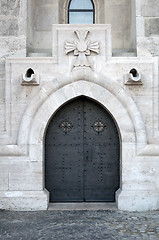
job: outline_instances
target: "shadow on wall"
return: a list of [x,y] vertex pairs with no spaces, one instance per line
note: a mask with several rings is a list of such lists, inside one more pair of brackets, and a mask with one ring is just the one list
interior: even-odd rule
[[[48,57],[52,55],[52,24],[68,24],[68,12],[69,2],[63,0],[50,2],[49,0],[41,1],[43,0],[28,0],[28,4],[27,33],[27,55],[30,57],[36,57],[40,56],[44,57]],[[103,2],[95,0],[93,2],[95,7],[94,11],[94,20],[95,24],[111,24],[112,32],[112,40],[113,56],[121,56],[125,57],[130,56],[136,56],[136,30],[135,5],[134,1],[130,0],[124,0],[112,1],[106,0],[103,8]],[[90,14],[89,10],[87,14]],[[85,3],[87,4],[87,0]],[[88,24],[90,23],[88,20]],[[78,10],[78,3],[77,8]]]

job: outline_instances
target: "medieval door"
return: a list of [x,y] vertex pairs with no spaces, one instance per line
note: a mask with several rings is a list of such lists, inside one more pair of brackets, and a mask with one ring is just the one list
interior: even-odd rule
[[119,157],[120,153],[118,132],[115,124],[111,116],[105,109],[95,102],[84,97],[80,97],[63,106],[55,115],[51,120],[46,133],[45,148],[45,183],[46,187],[50,193],[50,202],[57,202],[98,201],[115,201],[115,193],[119,186]]

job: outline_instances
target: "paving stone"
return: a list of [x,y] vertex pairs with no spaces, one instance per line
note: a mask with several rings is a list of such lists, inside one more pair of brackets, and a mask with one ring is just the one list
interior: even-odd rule
[[[140,212],[130,213],[118,211],[50,211],[28,212],[22,212],[0,211],[0,239],[3,240],[9,239],[14,240],[20,239],[25,240],[45,240],[49,239],[68,240],[95,240],[99,239],[114,240],[128,240],[140,239],[147,240],[155,240],[159,239],[159,229],[158,225],[159,221],[159,216],[158,211],[150,212]],[[149,214],[149,218],[145,217]]]

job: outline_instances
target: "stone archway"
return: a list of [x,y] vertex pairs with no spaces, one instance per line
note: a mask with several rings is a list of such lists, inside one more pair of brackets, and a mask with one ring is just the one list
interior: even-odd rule
[[[57,110],[61,106],[68,101],[76,97],[83,95],[91,98],[97,101],[105,107],[111,114],[116,121],[119,129],[120,134],[121,148],[121,156],[120,163],[122,160],[122,163],[128,160],[128,156],[130,161],[134,159],[136,154],[136,135],[134,131],[134,126],[132,120],[131,120],[127,110],[119,100],[110,92],[104,88],[94,83],[83,81],[78,81],[67,85],[56,91],[47,97],[43,104],[38,108],[32,120],[31,127],[29,135],[29,147],[30,159],[38,159],[43,168],[44,154],[43,150],[44,148],[43,144],[44,140],[45,133],[51,117]],[[118,200],[124,190],[124,188],[127,189],[126,183],[123,184],[123,178],[126,173],[126,169],[122,168],[120,170],[120,190],[122,187],[122,191],[118,191],[116,196],[116,200],[119,204]],[[43,184],[42,188],[45,188],[44,181],[44,168],[43,170],[42,179]],[[138,140],[140,141],[140,137]]]
[[[44,180],[44,142],[46,130],[51,118],[62,105],[75,98],[81,96],[85,96],[96,101],[108,110],[118,127],[119,131],[121,148],[120,159],[121,166],[120,171],[120,189],[116,194],[116,200],[120,209],[125,206],[124,203],[126,193],[126,200],[130,194],[128,191],[129,189],[129,182],[125,182],[125,178],[127,175],[127,169],[124,167],[127,162],[133,162],[136,158],[136,150],[141,147],[145,147],[147,142],[145,128],[139,111],[135,103],[123,88],[114,81],[109,79],[99,74],[97,75],[93,73],[85,71],[77,71],[77,72],[61,76],[55,86],[50,80],[50,84],[45,86],[41,86],[39,93],[34,97],[26,110],[22,120],[18,138],[18,146],[28,146],[29,157],[32,162],[36,161],[41,167],[42,171],[40,176],[41,180],[41,186],[42,192],[45,187]],[[136,194],[135,190],[132,194]],[[48,197],[47,195],[46,201],[48,201]],[[133,198],[129,198],[133,201]]]

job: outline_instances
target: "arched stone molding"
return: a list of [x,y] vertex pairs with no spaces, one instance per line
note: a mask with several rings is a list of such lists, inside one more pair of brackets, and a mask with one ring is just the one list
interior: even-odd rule
[[[86,96],[96,101],[109,111],[116,123],[119,131],[121,151],[120,158],[120,188],[116,193],[116,199],[119,209],[123,209],[125,204],[123,196],[128,192],[130,188],[129,182],[125,180],[128,174],[126,166],[130,163],[134,162],[134,165],[137,161],[136,154],[136,146],[141,144],[145,146],[146,142],[146,134],[143,121],[139,111],[134,101],[125,90],[125,89],[112,79],[100,74],[95,73],[90,70],[86,70],[82,69],[68,73],[58,78],[53,78],[42,84],[39,93],[32,99],[23,116],[19,132],[18,140],[17,143],[20,150],[22,145],[27,147],[29,155],[27,161],[33,169],[35,163],[39,168],[38,175],[40,182],[41,194],[44,199],[44,204],[43,209],[47,209],[48,199],[48,194],[46,194],[44,180],[44,149],[45,133],[48,125],[51,118],[61,106],[70,100],[82,95]],[[133,172],[133,168],[129,167],[129,173]],[[135,187],[135,183],[132,182],[131,188]],[[31,173],[30,177],[34,176],[34,173]],[[132,193],[136,194],[136,191],[130,191]],[[127,201],[129,200],[127,196]]]
[[53,93],[49,96],[38,110],[32,121],[32,123],[29,141],[30,144],[38,144],[38,143],[42,144],[44,140],[44,134],[50,119],[62,105],[71,100],[82,95],[91,98],[99,103],[110,112],[116,123],[119,131],[121,135],[121,142],[134,143],[135,145],[136,139],[134,129],[132,122],[130,118],[125,109],[116,97],[110,92],[99,85],[91,82],[87,82],[82,80],[76,82],[68,84],[69,85],[64,86]]
[[[42,86],[39,94],[35,96],[26,110],[21,123],[18,140],[18,145],[27,145],[31,143],[30,141],[38,143],[34,139],[36,134],[32,134],[34,124],[39,127],[39,124],[44,124],[44,129],[48,121],[52,114],[63,104],[71,99],[81,95],[85,95],[94,99],[101,103],[114,117],[119,127],[121,134],[122,142],[131,134],[133,129],[133,136],[131,135],[130,140],[125,140],[130,143],[131,143],[136,141],[137,145],[144,147],[147,143],[145,126],[140,113],[135,103],[129,94],[125,91],[123,87],[116,82],[102,75],[94,73],[91,71],[86,70],[80,71],[81,70],[66,74],[66,75],[56,79],[56,83],[50,80],[50,84],[45,86],[45,85]],[[79,81],[85,81],[86,86],[82,85],[83,86],[79,94],[75,94],[75,89],[80,85]],[[50,115],[43,121],[46,110]],[[42,142],[43,135],[40,135],[36,137]],[[52,110],[52,105],[47,103],[47,101],[53,101],[54,105]],[[51,96],[56,96],[55,100],[50,100]],[[41,112],[39,119],[35,116]],[[85,92],[87,88],[92,90],[89,92]],[[30,132],[26,130],[30,128]],[[74,83],[76,85],[71,85]],[[127,130],[125,129],[127,125]]]
[[[112,86],[108,87],[107,83],[108,79],[105,80],[105,84],[101,77],[87,75],[88,73],[79,72],[70,76],[71,83],[65,84],[53,91],[47,92],[46,97],[42,104],[39,104],[38,108],[34,109],[34,114],[30,123],[30,130],[28,138],[30,161],[38,161],[41,166],[43,166],[44,156],[44,149],[45,133],[50,120],[59,108],[70,100],[82,95],[86,96],[96,101],[109,111],[116,123],[119,131],[120,139],[121,152],[120,159],[120,188],[116,194],[116,200],[119,206],[122,208],[119,198],[120,199],[124,192],[128,190],[129,186],[124,180],[124,179],[127,174],[127,169],[122,166],[128,162],[136,161],[136,138],[135,127],[138,132],[141,126],[134,126],[135,120],[136,122],[136,117],[134,115],[134,123],[131,119],[127,108],[123,105],[124,98],[126,96],[128,97],[124,89],[123,89],[116,83],[112,81]],[[44,170],[42,170],[43,185],[42,188],[45,189],[44,180]],[[133,99],[127,97],[128,107],[132,100]],[[136,110],[136,106],[134,104],[133,108]],[[138,114],[137,118],[139,118]]]

